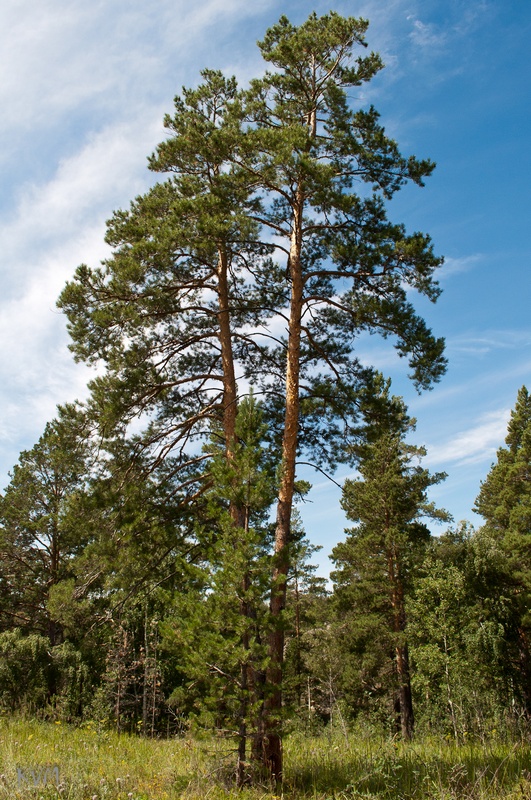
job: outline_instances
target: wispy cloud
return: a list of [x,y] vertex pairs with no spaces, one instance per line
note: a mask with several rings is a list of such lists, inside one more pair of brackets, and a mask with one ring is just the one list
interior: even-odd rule
[[273,4],[268,0],[250,4],[245,0],[209,0],[195,5],[183,0],[158,0],[155,9],[138,0],[125,3],[115,0],[104,3],[89,3],[73,0],[66,5],[56,0],[42,0],[38,4],[25,0],[5,0],[0,10],[0,32],[2,77],[0,100],[10,100],[0,125],[12,120],[18,127],[24,119],[36,123],[35,112],[53,115],[63,109],[81,105],[91,98],[107,106],[126,107],[136,87],[144,92],[177,56],[183,65],[182,56],[190,51],[212,51],[212,30],[220,30],[220,23],[230,28],[247,17],[258,15]]
[[531,347],[531,330],[494,329],[480,333],[466,333],[450,338],[448,344],[448,349],[450,353],[466,355],[484,356],[497,351],[517,351],[521,353]]
[[[0,270],[3,276],[4,296],[14,294],[20,296],[26,289],[26,275],[44,270],[63,279],[76,265],[78,257],[86,261],[93,253],[84,251],[92,226],[99,226],[99,252],[104,253],[102,238],[104,221],[115,206],[127,201],[148,184],[149,175],[145,167],[145,154],[160,136],[159,126],[154,124],[141,127],[131,122],[110,127],[90,137],[86,145],[72,156],[61,161],[51,180],[43,183],[27,183],[19,189],[16,208],[0,221]],[[52,292],[57,286],[57,280],[53,280]],[[72,264],[67,258],[76,258]]]
[[482,256],[481,254],[473,254],[459,258],[445,257],[444,263],[441,269],[437,274],[438,278],[442,282],[449,278],[466,273],[473,270],[481,262]]
[[428,51],[432,54],[443,51],[453,44],[456,38],[462,39],[469,36],[478,26],[483,23],[493,10],[493,4],[484,0],[478,2],[456,5],[454,12],[446,20],[444,24],[439,24],[424,21],[425,17],[422,13],[423,9],[420,3],[416,12],[408,14],[407,18],[412,27],[409,37],[411,41],[415,46]]
[[56,308],[56,298],[78,264],[83,261],[95,266],[109,251],[103,240],[105,221],[114,207],[127,204],[130,198],[146,187],[149,177],[144,165],[148,140],[158,141],[158,132],[144,120],[144,127],[132,131],[133,123],[111,127],[91,137],[85,146],[71,157],[62,159],[51,181],[26,185],[20,189],[16,209],[0,221],[0,271],[3,289],[0,322],[0,397],[2,408],[2,438],[0,462],[11,464],[22,438],[38,438],[46,421],[54,415],[56,403],[70,401],[85,394],[85,384],[90,374],[87,369],[75,365],[68,350],[65,320]]
[[448,31],[440,28],[431,23],[424,23],[420,20],[410,16],[412,23],[413,29],[410,34],[411,41],[418,47],[429,49],[432,51],[435,49],[441,49],[446,46],[448,39]]
[[481,415],[477,423],[468,429],[452,435],[451,440],[442,444],[428,445],[429,461],[435,464],[451,464],[462,465],[478,463],[493,458],[497,450],[503,443],[506,433],[510,409],[505,408]]

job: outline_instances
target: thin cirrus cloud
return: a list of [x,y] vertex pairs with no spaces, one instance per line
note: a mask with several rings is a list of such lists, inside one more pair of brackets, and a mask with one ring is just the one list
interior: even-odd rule
[[505,328],[496,330],[485,331],[474,333],[464,333],[459,336],[451,337],[448,349],[450,354],[460,355],[483,356],[499,351],[515,352],[519,357],[519,362],[524,372],[528,365],[528,360],[520,357],[531,349],[531,329],[511,329]]
[[89,4],[74,0],[66,5],[58,0],[44,0],[38,4],[8,0],[0,10],[0,68],[2,72],[0,96],[3,112],[0,122],[1,162],[5,164],[18,152],[22,161],[34,158],[28,149],[23,155],[22,149],[28,138],[34,142],[38,131],[42,136],[36,143],[38,152],[49,137],[53,137],[56,145],[72,147],[71,137],[129,114],[131,107],[149,104],[159,105],[164,96],[169,101],[182,82],[188,82],[188,76],[195,75],[206,57],[211,55],[214,29],[219,47],[227,39],[236,21],[259,13],[268,3],[248,3],[243,0],[214,0],[196,5],[181,1],[159,0],[154,7],[135,0],[129,3],[112,0],[108,3]]
[[455,276],[472,271],[481,263],[482,255],[478,253],[460,257],[445,257],[441,270],[436,274],[440,284]]
[[471,0],[455,5],[447,19],[438,23],[432,22],[426,22],[424,12],[431,12],[424,3],[418,4],[415,13],[408,13],[407,18],[412,27],[409,36],[411,43],[417,47],[429,51],[431,57],[436,50],[439,54],[450,47],[457,39],[470,36],[473,31],[489,20],[494,12],[492,3],[485,0]]
[[452,464],[458,466],[483,462],[492,460],[505,437],[510,411],[507,407],[481,415],[477,424],[452,436],[451,440],[441,445],[428,445],[429,463],[438,464]]
[[91,137],[85,147],[71,157],[61,160],[53,179],[43,184],[27,184],[19,191],[18,204],[11,216],[0,219],[0,271],[3,288],[0,321],[0,339],[4,344],[0,354],[0,395],[2,406],[2,435],[0,445],[0,463],[5,473],[17,457],[17,448],[26,447],[38,438],[46,422],[53,417],[56,404],[73,400],[86,394],[85,384],[90,375],[89,369],[75,365],[67,347],[68,341],[63,317],[55,307],[58,294],[79,263],[86,262],[94,266],[110,252],[103,240],[105,219],[114,207],[128,203],[129,199],[147,186],[145,163],[145,154],[161,136],[154,123],[132,132],[133,124],[112,127]]
[[410,36],[412,43],[418,47],[433,49],[441,49],[445,47],[448,41],[448,34],[447,30],[438,29],[435,25],[424,23],[419,19],[411,17],[412,29]]
[[127,71],[118,69],[117,56],[120,51],[120,37],[113,37],[117,17],[110,6],[104,20],[102,4],[71,3],[68,7],[54,1],[32,4],[31,13],[23,14],[19,3],[7,3],[0,17],[1,38],[5,78],[0,89],[0,100],[8,111],[0,125],[1,132],[15,128],[19,131],[34,133],[37,128],[53,129],[65,114],[95,113],[97,106],[108,106],[114,97],[115,106],[121,102],[119,88],[137,72],[144,61],[141,50],[133,48]]

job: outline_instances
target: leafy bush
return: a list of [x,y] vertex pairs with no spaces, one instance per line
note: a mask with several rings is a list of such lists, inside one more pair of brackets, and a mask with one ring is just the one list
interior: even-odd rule
[[32,712],[44,707],[49,697],[52,678],[52,660],[48,639],[38,634],[25,635],[18,629],[0,633],[0,708],[5,711],[27,710]]

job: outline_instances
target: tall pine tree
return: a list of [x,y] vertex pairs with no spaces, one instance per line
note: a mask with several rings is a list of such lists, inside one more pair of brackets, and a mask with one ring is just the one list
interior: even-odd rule
[[[253,337],[250,329],[265,324],[276,302],[275,280],[269,277],[267,301],[258,299],[265,293],[262,260],[266,259],[269,273],[274,270],[265,257],[270,249],[257,240],[258,227],[252,216],[261,206],[242,174],[230,166],[241,143],[239,92],[233,79],[226,79],[218,72],[204,71],[202,85],[175,98],[176,114],[164,120],[170,136],[149,160],[150,169],[172,176],[133,202],[129,210],[116,212],[108,224],[107,239],[114,253],[99,269],[81,265],[62,293],[58,305],[67,312],[74,356],[92,363],[104,362],[107,372],[91,382],[91,405],[105,437],[111,438],[139,418],[145,425],[136,439],[137,447],[154,465],[171,455],[174,474],[182,476],[182,499],[194,497],[205,488],[209,474],[200,466],[210,457],[199,448],[215,424],[222,430],[227,460],[233,457],[238,400],[236,358]],[[243,525],[243,511],[233,506],[230,511],[236,525]]]
[[[271,637],[269,677],[270,690],[264,756],[276,781],[282,778],[281,718],[284,638],[282,619],[286,601],[286,578],[289,568],[290,527],[297,455],[307,449],[315,461],[334,464],[341,450],[336,437],[348,438],[356,413],[356,390],[371,378],[355,357],[354,338],[363,330],[396,336],[400,355],[408,355],[414,381],[424,388],[440,377],[445,368],[442,340],[435,339],[406,297],[406,288],[413,288],[435,301],[439,291],[432,274],[442,260],[434,256],[429,238],[419,233],[407,235],[403,226],[388,221],[386,203],[405,183],[421,184],[433,169],[433,162],[402,157],[395,142],[386,136],[375,109],[351,110],[346,92],[372,78],[383,67],[378,55],[355,56],[353,50],[364,47],[368,21],[331,13],[322,17],[313,14],[299,28],[283,16],[259,44],[263,57],[274,69],[252,83],[247,96],[248,136],[251,146],[238,160],[243,170],[253,177],[269,200],[265,213],[256,217],[274,236],[286,268],[286,306],[282,311],[286,332],[276,353],[268,352],[265,364],[278,363],[284,387],[281,474],[278,498],[271,611],[278,624]],[[263,391],[271,390],[271,380],[266,379]]]

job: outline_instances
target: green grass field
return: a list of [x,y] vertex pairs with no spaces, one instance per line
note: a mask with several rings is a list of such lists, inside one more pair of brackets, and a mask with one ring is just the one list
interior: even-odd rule
[[[200,739],[147,740],[101,730],[89,723],[80,728],[50,723],[4,718],[0,720],[0,798],[69,798],[73,800],[154,800],[239,798],[243,800],[270,800],[276,796],[265,787],[240,791],[230,788],[233,757],[226,742],[212,738]],[[319,800],[345,800],[387,798],[424,800],[500,800],[531,800],[531,748],[527,743],[503,744],[493,741],[485,745],[470,743],[459,747],[447,742],[419,742],[409,745],[371,738],[323,735],[313,738],[292,735],[286,742],[286,776],[283,797]]]

